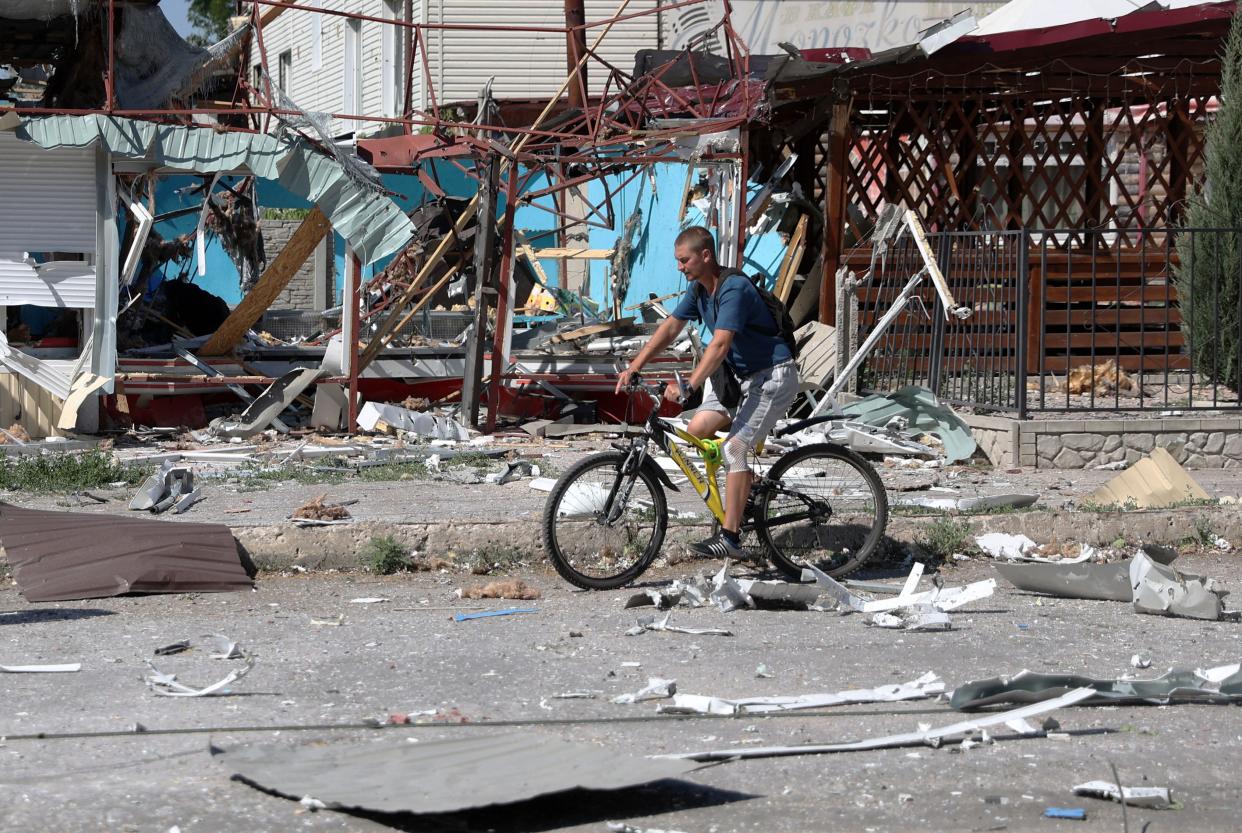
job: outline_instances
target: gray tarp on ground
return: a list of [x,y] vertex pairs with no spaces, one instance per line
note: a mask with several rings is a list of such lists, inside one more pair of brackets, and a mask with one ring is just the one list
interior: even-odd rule
[[945,458],[950,462],[970,459],[977,446],[969,428],[949,407],[941,405],[930,390],[916,386],[907,386],[887,395],[875,394],[841,407],[842,413],[853,420],[884,429],[894,418],[904,418],[909,426],[899,431],[902,435],[913,436],[926,433],[936,436],[944,443]]
[[444,813],[511,803],[579,788],[596,790],[619,789],[684,775],[700,766],[688,761],[656,760],[527,733],[523,735],[481,736],[410,744],[406,740],[365,743],[343,743],[298,747],[254,746],[212,753],[242,781],[296,800],[308,796],[335,808],[391,813]]
[[1242,702],[1242,665],[1233,664],[1204,670],[1174,669],[1155,679],[1095,679],[1078,675],[1037,673],[1024,670],[1011,678],[1001,677],[967,683],[952,692],[949,703],[953,708],[964,711],[994,705],[1009,705],[1033,703],[1060,696],[1070,690],[1088,687],[1097,691],[1084,705],[1119,704],[1166,704],[1170,702]]
[[328,216],[335,231],[341,234],[368,265],[407,246],[415,227],[396,202],[382,194],[358,184],[336,160],[315,150],[308,143],[282,140],[272,135],[157,123],[98,114],[83,116],[25,116],[15,135],[45,148],[86,147],[99,143],[115,158],[147,160],[167,169],[191,172],[248,171],[261,178],[277,181],[283,188],[317,205]]

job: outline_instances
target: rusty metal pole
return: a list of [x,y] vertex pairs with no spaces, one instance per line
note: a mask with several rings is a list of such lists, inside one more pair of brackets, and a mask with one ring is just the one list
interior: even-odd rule
[[116,102],[115,97],[115,17],[116,13],[115,0],[109,0],[108,9],[108,63],[105,80],[106,96],[106,112],[110,113],[114,110]]
[[494,254],[497,199],[500,165],[496,157],[483,157],[476,162],[483,170],[480,181],[474,255],[475,289],[474,326],[468,337],[462,391],[462,419],[471,427],[479,428],[478,409],[483,400],[483,360],[487,342],[488,311],[494,302],[496,291],[493,281],[495,266]]
[[[564,0],[564,12],[566,24],[566,32],[567,64],[568,72],[573,73],[578,64],[587,53],[584,0]],[[569,107],[585,110],[587,103],[587,91],[588,87],[587,70],[585,62],[578,71],[575,82],[569,85],[568,94]]]
[[509,317],[512,312],[509,301],[512,288],[512,274],[514,235],[514,221],[516,205],[518,176],[515,168],[510,168],[506,173],[505,208],[502,224],[502,243],[497,304],[496,322],[494,332],[487,400],[486,433],[492,434],[495,430],[504,373],[508,365],[508,346],[511,334],[512,323]]
[[343,356],[348,363],[348,372],[349,430],[352,432],[356,430],[359,407],[359,384],[360,358],[358,349],[360,322],[360,299],[362,283],[362,261],[353,248],[349,247],[347,251],[346,264],[347,271],[344,314],[347,318],[343,348]]

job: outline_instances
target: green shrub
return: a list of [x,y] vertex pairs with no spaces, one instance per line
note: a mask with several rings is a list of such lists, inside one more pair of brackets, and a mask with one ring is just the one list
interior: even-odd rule
[[377,574],[388,575],[410,569],[409,551],[390,536],[378,536],[370,539],[363,551],[363,562],[369,571]]

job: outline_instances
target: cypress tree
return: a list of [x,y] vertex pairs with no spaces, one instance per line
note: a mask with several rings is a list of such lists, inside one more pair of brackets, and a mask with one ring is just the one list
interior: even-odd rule
[[1239,345],[1242,316],[1238,315],[1242,285],[1239,238],[1242,234],[1242,100],[1242,17],[1235,14],[1226,40],[1222,64],[1219,105],[1214,122],[1206,129],[1206,177],[1191,197],[1181,225],[1187,229],[1224,229],[1219,233],[1182,233],[1176,238],[1180,265],[1175,271],[1175,280],[1182,317],[1182,324],[1193,369],[1207,379],[1238,390],[1240,368]]

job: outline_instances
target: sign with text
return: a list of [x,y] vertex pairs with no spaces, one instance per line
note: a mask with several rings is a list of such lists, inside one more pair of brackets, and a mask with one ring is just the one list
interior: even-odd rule
[[[866,47],[874,52],[915,42],[920,31],[967,8],[979,19],[1001,6],[1002,2],[929,2],[925,0],[732,0],[732,24],[754,54],[778,54],[782,41],[803,49],[838,47]],[[664,12],[665,48],[680,49],[707,30],[722,16],[722,4],[715,2]],[[719,39],[713,37],[705,46],[715,52]]]

